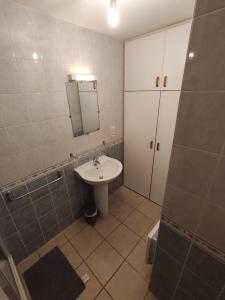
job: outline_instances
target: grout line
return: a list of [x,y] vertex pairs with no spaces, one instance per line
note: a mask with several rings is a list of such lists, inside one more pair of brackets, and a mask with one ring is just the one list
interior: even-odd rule
[[220,152],[211,152],[203,149],[197,148],[192,147],[184,145],[174,143],[173,146],[174,148],[174,146],[180,148],[186,149],[187,150],[191,150],[195,152],[200,152],[211,155],[212,156],[219,156],[220,154]]

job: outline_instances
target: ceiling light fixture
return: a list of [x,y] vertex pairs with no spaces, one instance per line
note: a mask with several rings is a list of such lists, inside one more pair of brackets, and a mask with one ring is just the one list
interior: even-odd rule
[[108,14],[108,21],[109,25],[113,28],[117,26],[119,23],[119,16],[116,6],[116,0],[110,0],[110,8]]

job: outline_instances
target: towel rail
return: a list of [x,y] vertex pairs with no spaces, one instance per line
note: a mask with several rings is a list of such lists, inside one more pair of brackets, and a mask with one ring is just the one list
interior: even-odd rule
[[7,191],[6,193],[6,197],[8,199],[6,200],[13,201],[19,200],[27,196],[44,188],[56,182],[61,181],[63,177],[61,172],[59,171],[57,171],[57,176],[58,178],[38,188],[28,192],[18,197],[14,198],[13,193],[11,191]]

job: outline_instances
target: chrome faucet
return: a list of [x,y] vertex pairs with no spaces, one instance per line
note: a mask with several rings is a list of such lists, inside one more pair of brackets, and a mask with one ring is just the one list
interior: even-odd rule
[[95,156],[97,157],[94,157],[93,161],[93,165],[97,167],[97,166],[101,164],[99,160],[99,156]]

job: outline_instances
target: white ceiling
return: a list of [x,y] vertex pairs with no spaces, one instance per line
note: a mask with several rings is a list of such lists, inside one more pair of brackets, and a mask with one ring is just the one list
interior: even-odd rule
[[146,33],[151,31],[192,17],[194,8],[195,0],[117,0],[117,4],[120,17],[120,23],[117,28],[113,29],[110,28],[107,23],[107,13],[110,0],[28,0],[15,0],[20,3],[35,8],[60,19],[106,34],[119,39],[124,39]]

